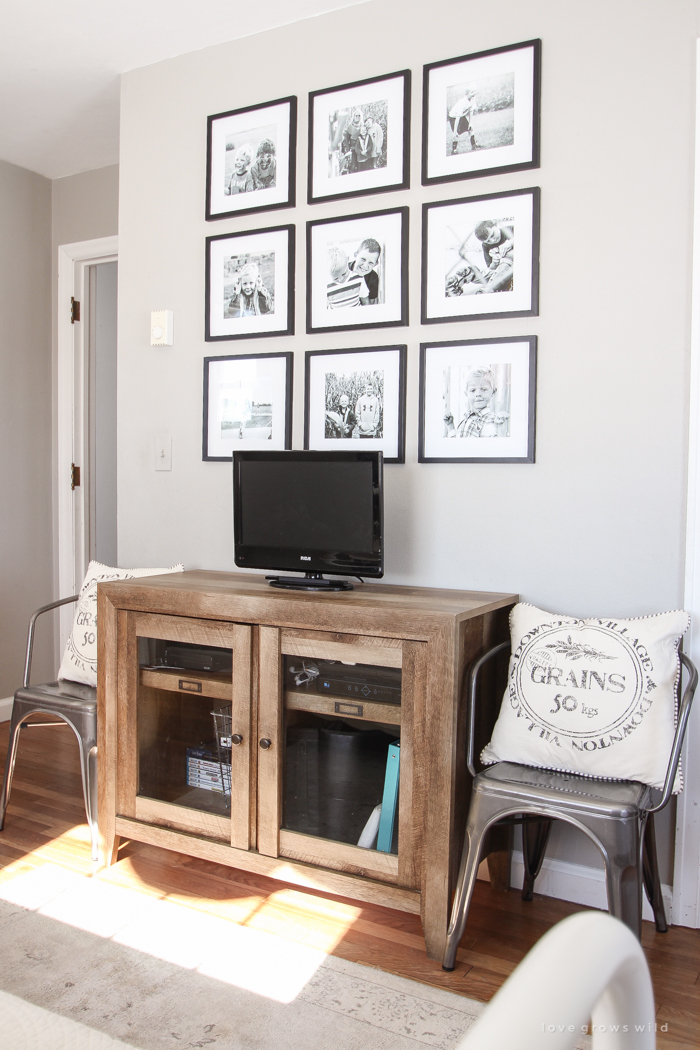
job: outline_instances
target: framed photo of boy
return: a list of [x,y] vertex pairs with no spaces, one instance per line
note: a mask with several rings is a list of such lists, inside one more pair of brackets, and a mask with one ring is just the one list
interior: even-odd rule
[[206,238],[205,287],[205,341],[212,341],[278,335],[292,335],[294,331],[294,285],[295,227],[290,225],[240,233],[219,235]]
[[408,207],[336,218],[307,222],[307,332],[400,326],[408,323]]
[[231,461],[234,449],[269,450],[291,449],[293,352],[281,352],[204,358],[203,443],[202,458],[206,461]]
[[423,84],[423,130],[422,181],[424,185],[539,167],[541,40],[531,41],[425,65]]
[[409,188],[411,70],[405,70],[394,74],[377,77],[338,87],[311,92],[309,96],[309,151],[308,204],[365,194]]
[[265,210],[295,206],[297,100],[294,95],[283,99],[209,116],[207,132],[206,221]]
[[537,316],[539,307],[539,187],[423,205],[421,321],[425,324],[509,316],[514,317]]
[[374,450],[384,452],[384,463],[403,463],[405,459],[405,400],[407,347],[398,345],[334,351],[307,351],[305,366],[305,395],[304,448],[315,450]]
[[535,423],[537,336],[421,343],[419,391],[419,462],[490,462],[535,463]]

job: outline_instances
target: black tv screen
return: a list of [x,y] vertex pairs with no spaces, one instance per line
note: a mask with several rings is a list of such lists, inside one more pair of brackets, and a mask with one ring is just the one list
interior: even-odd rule
[[234,531],[234,561],[240,567],[379,577],[383,576],[383,533],[382,454],[378,452],[250,451],[233,453]]

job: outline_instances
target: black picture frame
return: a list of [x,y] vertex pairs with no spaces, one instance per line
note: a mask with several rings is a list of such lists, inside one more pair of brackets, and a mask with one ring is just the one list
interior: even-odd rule
[[[421,343],[420,347],[418,457],[419,463],[535,463],[537,361],[537,335],[527,335]],[[480,377],[491,389],[490,407],[472,414],[473,403],[469,399],[469,374],[464,392],[453,382],[476,369],[491,372],[492,379]],[[483,447],[471,447],[472,455],[447,455],[448,451],[462,452],[464,448],[452,443],[452,439],[484,439]],[[498,373],[507,378],[507,405],[493,403],[498,389]],[[471,410],[456,424],[454,408],[460,401]],[[436,434],[437,425],[443,426],[441,433]]]
[[[539,316],[540,187],[528,187],[520,189],[424,204],[422,215],[421,295],[421,323],[426,325],[498,318]],[[477,237],[479,227],[500,225],[503,253],[501,266],[494,271],[486,265],[486,245]],[[524,248],[514,249],[515,239],[524,241]],[[509,242],[504,232],[509,226],[514,235]],[[459,245],[460,231],[466,234],[464,242]],[[510,282],[503,283],[508,274],[510,264]],[[465,250],[470,244],[474,251]]]
[[[205,240],[205,341],[210,342],[277,336],[293,335],[295,328],[295,226],[290,224],[281,226],[209,236]],[[231,317],[230,299],[226,315],[224,311],[227,282],[226,270],[228,265],[224,254],[228,242],[232,254],[229,259],[271,255],[274,278],[273,298],[274,308],[271,321],[266,325],[263,318],[271,316],[266,313],[255,317],[250,314]],[[214,302],[214,296],[218,298],[218,308]],[[233,324],[235,320],[243,322],[239,325]],[[258,304],[262,304],[262,299],[258,296]],[[280,312],[276,319],[278,304]]]
[[[310,333],[396,327],[408,325],[408,257],[409,207],[400,207],[324,219],[307,221],[306,268],[306,332]],[[354,307],[358,312],[358,320],[353,323],[350,308],[332,309],[328,308],[328,247],[335,239],[342,245],[360,244],[370,235],[381,244],[381,253],[376,265],[381,267],[384,301],[371,305],[360,304]],[[323,261],[316,255],[325,248]],[[316,323],[321,319],[328,323]]]
[[[233,451],[239,449],[291,449],[292,441],[293,365],[293,351],[204,357],[203,369],[203,407],[202,460],[209,462],[231,462]],[[218,442],[210,427],[213,417],[217,418],[223,427],[223,419],[212,411],[213,383],[218,390],[225,378],[221,371],[229,361],[233,365],[245,362],[258,361],[270,363],[274,360],[280,360],[280,371],[284,368],[284,395],[278,399],[283,404],[284,420],[281,427],[282,443],[274,440],[274,399],[271,404],[272,412],[269,437],[261,435],[247,441],[242,440],[229,455],[214,454],[215,450],[221,452],[224,438]],[[258,429],[267,429],[266,422],[258,420]],[[248,422],[241,418],[240,424]]]
[[[207,116],[206,196],[205,219],[211,221],[258,212],[294,207],[296,202],[297,96],[288,97]],[[267,138],[282,149],[274,158],[275,170],[273,187],[256,187],[256,191],[231,194],[228,188],[226,154],[234,149],[229,144],[242,138],[251,141],[241,142],[240,150],[247,144],[251,149],[251,161],[245,174],[252,176],[251,170],[255,163],[255,154],[261,143]],[[240,206],[226,206],[234,202],[240,201]],[[261,194],[255,203],[255,193]],[[246,207],[249,194],[251,200]]]
[[[424,65],[423,78],[422,157],[421,176],[423,186],[535,168],[540,166],[541,39],[534,39],[518,43]],[[455,110],[459,108],[459,100],[452,96],[463,90],[465,114],[457,116],[449,112],[451,100]],[[504,119],[504,113],[512,108],[512,121]],[[469,150],[461,137],[465,134],[469,136]],[[504,105],[512,91],[512,107]],[[451,150],[448,151],[447,134],[451,135]],[[469,76],[474,78],[470,87]]]
[[[307,351],[305,357],[304,442],[304,449],[324,450],[333,449],[378,450],[384,452],[384,463],[405,463],[405,457],[407,348],[404,344],[343,349]],[[337,409],[329,408],[328,373],[318,372],[316,365],[325,358],[333,365],[337,359],[346,357],[359,366],[352,372],[340,373],[338,387],[349,399],[350,420],[345,422]],[[367,374],[372,375],[373,391],[371,396],[377,404],[375,409],[368,403],[369,424],[374,411],[380,411],[381,437],[360,436],[362,425],[357,412],[357,407],[365,396],[360,389]],[[314,416],[313,399],[320,391],[323,398],[323,411]],[[384,355],[388,359],[379,379],[377,366]],[[344,435],[338,431],[344,426],[346,430],[352,425],[352,433]],[[387,413],[387,402],[391,396],[391,410]],[[322,424],[324,429],[323,439],[318,435]],[[390,428],[392,433],[387,437],[384,431]]]
[[[307,202],[312,204],[370,194],[408,189],[410,184],[411,72],[407,69],[309,93],[308,189]],[[345,115],[354,106],[361,111],[364,120],[370,112],[381,130],[380,159],[385,162],[363,171],[351,169],[358,163],[356,149],[342,153],[341,145],[350,130],[354,117]],[[386,85],[385,92],[388,97],[383,100],[371,99],[374,89],[380,90],[382,83]],[[387,182],[375,173],[384,171]],[[401,142],[395,143],[397,132],[401,134]],[[371,149],[376,153],[376,138]]]

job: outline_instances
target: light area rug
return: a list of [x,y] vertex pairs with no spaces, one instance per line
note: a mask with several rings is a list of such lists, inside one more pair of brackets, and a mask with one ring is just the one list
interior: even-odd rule
[[[46,865],[0,883],[0,988],[5,994],[0,1005],[18,1017],[24,1006],[28,1017],[37,1006],[35,1025],[43,1025],[42,1041],[33,1041],[30,1027],[25,1042],[0,1041],[1,1050],[107,1050],[124,1044],[144,1050],[202,1047],[221,1050],[416,1050],[419,1046],[452,1050],[484,1007],[471,999],[332,956],[302,943],[290,941],[167,901]],[[52,1015],[56,1025],[55,1039],[49,1030]]]

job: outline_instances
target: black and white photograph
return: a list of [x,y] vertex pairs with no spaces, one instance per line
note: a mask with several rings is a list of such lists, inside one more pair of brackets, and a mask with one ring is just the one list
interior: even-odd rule
[[465,341],[454,341],[422,344],[420,354],[419,462],[534,462],[535,448],[536,336]]
[[323,220],[307,223],[307,332],[331,329],[343,330],[408,324],[407,291],[407,260],[408,208],[403,208],[331,220]]
[[297,99],[292,96],[277,101],[215,115],[208,117],[206,219],[211,220],[257,211],[295,206],[296,131]]
[[294,226],[285,226],[237,234],[226,234],[206,239],[206,323],[205,340],[210,341],[275,335],[294,334]]
[[362,441],[364,448],[380,450],[384,455],[384,462],[404,462],[406,345],[334,351],[311,351],[306,353],[305,398],[305,448],[314,450],[333,449],[357,449]]
[[410,124],[410,70],[334,88],[311,92],[309,96],[309,168],[308,203],[371,193],[409,188]]
[[539,227],[539,189],[532,188],[512,192],[423,205],[422,323],[435,323],[501,316],[535,316],[538,311]]
[[422,181],[424,185],[530,168],[539,167],[539,122],[541,41],[535,40],[424,66],[423,97],[423,156]]
[[291,448],[293,352],[281,352],[204,358],[203,443],[202,458],[206,461],[231,461],[233,450],[282,450]]

